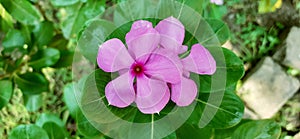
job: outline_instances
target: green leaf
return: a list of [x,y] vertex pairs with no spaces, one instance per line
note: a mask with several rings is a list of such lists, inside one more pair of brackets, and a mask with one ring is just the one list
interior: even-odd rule
[[34,25],[38,24],[41,19],[42,21],[42,17],[40,13],[35,6],[31,5],[31,4],[29,1],[25,0],[2,0],[2,3],[5,8],[11,15],[14,18],[18,21],[26,25]]
[[86,118],[82,113],[81,111],[78,111],[76,117],[77,128],[80,134],[81,134],[87,137],[92,137],[101,135],[102,133],[99,132]]
[[203,9],[207,3],[205,0],[175,0],[181,2],[186,5],[198,12],[200,14],[202,14],[203,10]]
[[253,138],[260,139],[277,139],[280,137],[281,131],[281,127],[275,121],[271,120],[256,120],[258,121],[254,121],[248,122],[238,127],[234,132],[232,136],[232,139],[242,139],[240,138],[247,139],[255,139]]
[[70,50],[61,50],[60,53],[60,57],[58,61],[57,61],[55,65],[54,65],[51,67],[57,68],[68,67],[72,65],[73,63],[74,51]]
[[28,111],[30,112],[34,112],[38,110],[43,104],[43,98],[41,94],[37,94],[39,95],[23,95],[24,101],[25,106]]
[[81,111],[79,107],[78,103],[75,92],[79,91],[78,84],[76,83],[71,83],[66,85],[65,86],[63,90],[63,99],[66,105],[67,106],[71,116],[74,118],[76,118],[77,113]]
[[81,53],[82,54],[90,61],[95,63],[98,52],[99,45],[101,45],[106,39],[116,28],[114,24],[110,22],[103,20],[94,20],[90,22],[88,26],[82,33],[78,41],[78,46]]
[[12,52],[13,50],[17,48],[19,49],[23,49],[23,46],[25,42],[25,39],[21,32],[22,31],[11,29],[13,30],[9,30],[9,31],[6,35],[2,43],[4,50],[4,51],[8,52]]
[[[199,76],[200,80],[200,92],[203,93],[209,93],[212,91],[220,90],[233,85],[244,76],[244,65],[242,60],[238,57],[231,51],[225,48],[222,48],[223,55],[222,55],[218,52],[220,48],[216,47],[208,47],[208,48],[216,61],[217,65],[217,69],[215,73],[211,76],[207,75],[201,75]],[[225,63],[224,61],[225,58]]]
[[235,130],[242,125],[248,122],[253,121],[248,119],[244,119],[236,125],[232,127],[224,129],[215,129],[213,133],[213,135],[214,139],[225,139],[230,138]]
[[215,128],[220,129],[231,127],[239,123],[241,120],[243,116],[244,111],[244,107],[243,103],[239,97],[234,93],[235,86],[234,84],[234,87],[228,88],[224,91],[225,90],[221,90],[209,93],[200,93],[198,97],[198,99],[196,99],[197,103],[196,107],[192,115],[189,120],[189,123],[196,125],[197,125],[202,128],[205,127]]
[[224,44],[228,39],[229,41],[230,35],[230,31],[228,27],[223,21],[216,19],[206,19],[206,22],[210,25],[212,29],[215,33],[220,42],[220,44]]
[[32,95],[39,94],[45,91],[48,91],[48,82],[46,78],[42,75],[38,73],[25,73],[27,74],[19,75],[20,76],[16,75],[14,77],[15,83],[17,84],[18,88],[20,88],[23,93],[27,95]]
[[60,126],[53,122],[47,122],[45,123],[44,123],[42,127],[47,133],[50,139],[63,139],[67,136],[65,136],[65,132],[63,132],[64,130]]
[[8,103],[12,95],[13,91],[13,85],[11,81],[9,80],[1,80],[0,83],[1,84],[0,87],[0,110]]
[[11,16],[5,9],[0,2],[0,15],[2,18],[7,24],[9,28],[13,28],[13,22],[14,24],[13,19]]
[[43,127],[45,123],[50,122],[52,122],[58,125],[59,127],[64,128],[65,125],[61,119],[57,116],[53,114],[43,113],[38,117],[38,119],[36,121],[36,125],[40,126],[38,127]]
[[37,44],[38,44],[39,47],[41,47],[48,44],[52,39],[54,35],[54,28],[53,23],[52,23],[48,21],[43,21],[45,22],[41,22],[38,26],[37,25],[33,32],[34,34],[35,39]]
[[182,139],[186,138],[189,139],[195,138],[195,137],[203,139],[210,139],[212,134],[212,129],[208,128],[199,128],[198,126],[194,125],[186,124],[184,124],[177,130],[176,131],[177,138]]
[[56,63],[59,59],[60,58],[60,54],[59,50],[58,50],[54,48],[48,48],[41,50],[36,53],[36,54],[31,57],[31,59],[28,63],[28,65],[33,67],[35,69],[39,69],[44,67],[48,67],[53,65],[56,64]]
[[[57,116],[53,114],[43,113],[38,117],[38,119],[36,121],[36,125],[45,129],[51,139],[55,139],[61,137],[61,136],[66,137],[68,136],[68,133],[65,127],[65,123]],[[53,134],[54,129],[55,130],[59,133],[56,134]]]
[[50,0],[51,4],[55,6],[65,6],[72,5],[80,1],[78,0]]
[[76,38],[79,32],[83,27],[88,20],[92,19],[97,16],[105,10],[105,1],[93,0],[88,0],[87,2],[83,4],[81,3],[71,6],[66,9],[69,14],[66,19],[67,20],[62,21],[61,27],[62,25],[62,31],[65,38]]
[[46,131],[40,127],[37,126],[32,124],[28,124],[30,125],[20,125],[12,129],[12,131],[10,133],[8,138],[11,139],[49,139],[49,138]]

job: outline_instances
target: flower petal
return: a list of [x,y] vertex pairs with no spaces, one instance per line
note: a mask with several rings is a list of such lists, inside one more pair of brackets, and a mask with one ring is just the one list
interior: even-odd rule
[[169,89],[167,89],[165,95],[162,99],[162,100],[152,107],[146,108],[139,108],[140,111],[145,114],[151,114],[158,113],[166,106],[169,101],[170,97],[170,93]]
[[148,53],[151,53],[154,49],[158,47],[160,39],[160,36],[158,32],[152,27],[152,23],[148,21],[143,20],[139,20],[139,21],[134,22],[131,28],[130,33],[129,31],[126,35],[126,42],[128,46],[128,50],[129,52],[134,58],[139,57]]
[[197,95],[197,86],[193,80],[182,77],[182,79],[180,83],[176,84],[172,84],[171,88],[172,92],[171,93],[171,97],[172,101],[176,103],[179,106],[187,106],[191,104],[193,102]]
[[146,110],[141,112],[150,113],[158,113],[167,103],[169,99],[169,97],[165,98],[168,93],[170,97],[169,91],[165,91],[168,90],[169,90],[167,85],[166,82],[164,82],[159,80],[148,78],[147,76],[137,77],[137,90],[136,101],[137,107],[141,110]]
[[135,92],[133,87],[133,83],[134,77],[129,74],[131,73],[128,72],[123,74],[122,75],[108,83],[105,88],[105,95],[110,105],[111,105],[122,108],[125,107],[129,106],[134,100],[135,98]]
[[182,64],[178,56],[174,53],[172,53],[165,49],[158,49],[157,51],[153,52],[145,64],[145,74],[150,76],[151,77],[159,79],[166,82],[172,83],[176,83],[180,82],[180,80],[182,72]]
[[206,48],[199,44],[196,44],[192,46],[191,50],[190,55],[183,59],[182,58],[182,63],[185,70],[199,74],[203,74],[212,75],[216,70],[216,63],[213,57],[210,53]]
[[103,70],[107,72],[114,72],[122,69],[129,68],[134,61],[130,55],[129,54],[124,44],[118,39],[110,39],[102,44],[99,48],[97,59],[98,66]]
[[181,53],[183,53],[181,49],[185,34],[185,29],[182,23],[177,19],[171,16],[171,17],[165,19],[159,22],[157,26],[154,28],[160,33],[161,37],[160,44],[165,48],[170,50],[178,54]]

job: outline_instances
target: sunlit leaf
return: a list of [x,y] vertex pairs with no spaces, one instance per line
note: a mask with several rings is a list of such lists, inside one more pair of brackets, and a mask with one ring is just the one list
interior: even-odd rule
[[206,19],[206,21],[211,27],[217,36],[221,44],[223,44],[229,39],[230,35],[230,31],[228,27],[223,21],[215,19]]
[[4,7],[11,15],[14,18],[18,21],[26,25],[34,25],[38,24],[38,22],[42,20],[42,17],[40,13],[35,6],[32,5],[29,1],[25,0],[2,0],[2,3]]

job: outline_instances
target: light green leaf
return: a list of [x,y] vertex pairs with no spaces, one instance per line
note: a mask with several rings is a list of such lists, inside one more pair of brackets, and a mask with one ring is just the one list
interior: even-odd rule
[[100,14],[105,10],[105,1],[93,0],[88,0],[87,2],[83,4],[81,3],[76,4],[66,8],[68,15],[66,19],[67,20],[62,21],[61,27],[62,27],[63,34],[65,38],[76,38],[79,32],[84,26],[87,21],[92,19],[99,15]]
[[108,21],[102,20],[94,20],[90,22],[88,26],[82,33],[78,41],[78,46],[81,53],[82,54],[90,61],[95,63],[98,51],[99,45],[101,45],[106,39],[116,28],[114,24]]
[[47,122],[45,123],[44,123],[42,127],[47,133],[50,139],[64,139],[66,137],[65,134],[65,133],[62,127],[61,127],[55,123],[53,122]]
[[75,83],[71,83],[66,85],[65,86],[63,92],[63,99],[66,105],[67,106],[71,116],[74,118],[76,118],[77,113],[81,111],[78,104],[76,96],[77,95],[75,93],[80,90],[79,89],[77,85],[79,84]]
[[36,42],[37,43],[39,47],[41,47],[48,44],[52,39],[54,35],[54,28],[53,23],[52,23],[48,21],[43,21],[45,22],[41,22],[38,26],[37,25],[33,31]]
[[35,69],[39,69],[44,67],[48,67],[53,65],[56,64],[56,63],[59,59],[60,58],[60,54],[59,50],[58,50],[54,48],[45,48],[47,49],[40,50],[34,55],[32,56],[30,62],[29,60],[28,65],[33,67]]
[[223,21],[216,19],[206,19],[206,21],[211,27],[217,36],[218,40],[219,38],[220,44],[224,44],[228,39],[229,41],[230,35],[230,31],[228,27]]
[[25,39],[21,32],[22,31],[11,29],[13,30],[9,30],[9,31],[5,36],[4,40],[3,40],[2,44],[4,48],[4,51],[8,52],[12,52],[13,50],[17,48],[19,49],[23,49],[23,46],[25,42]]
[[9,28],[13,28],[13,22],[14,24],[13,19],[11,16],[5,9],[0,2],[0,15],[2,18],[7,24]]
[[74,4],[80,1],[78,0],[50,0],[51,4],[55,6],[66,6]]
[[30,125],[20,125],[12,129],[12,130],[9,134],[9,139],[49,139],[49,138],[46,131],[40,127],[37,126],[32,124],[28,124]]
[[14,18],[18,21],[26,25],[35,25],[39,23],[42,19],[42,17],[40,13],[35,6],[32,5],[29,1],[25,0],[2,0],[2,3],[5,8],[11,15]]
[[42,75],[38,73],[25,73],[27,74],[19,75],[15,75],[14,78],[16,85],[17,83],[18,88],[20,88],[23,93],[27,95],[32,95],[39,94],[43,92],[48,90],[48,82],[46,78]]
[[43,127],[44,124],[48,122],[52,122],[58,125],[59,127],[64,128],[65,125],[61,119],[57,116],[53,114],[42,113],[38,118],[36,121],[36,125],[40,126],[38,127]]
[[1,80],[0,83],[1,84],[0,87],[0,110],[8,103],[12,95],[13,91],[13,85],[11,81],[9,80]]
[[37,111],[43,104],[43,98],[41,94],[35,95],[24,95],[26,94],[23,95],[24,101],[25,106],[28,111],[33,112]]
[[232,139],[242,139],[240,138],[247,139],[277,139],[280,137],[281,131],[281,127],[275,121],[271,120],[256,120],[258,121],[254,121],[248,122],[238,127],[234,132],[232,136]]

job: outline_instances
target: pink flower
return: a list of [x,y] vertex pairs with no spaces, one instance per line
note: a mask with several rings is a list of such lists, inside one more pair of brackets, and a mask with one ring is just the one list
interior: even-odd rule
[[210,0],[211,3],[215,3],[217,5],[223,5],[224,1],[223,3],[223,0]]
[[[97,59],[98,66],[106,72],[119,72],[120,76],[108,83],[105,89],[105,95],[110,105],[111,105],[121,108],[126,107],[135,102],[139,110],[144,113],[147,114],[159,113],[166,105],[170,99],[175,102],[179,106],[186,106],[192,103],[197,95],[197,87],[193,80],[189,79],[189,72],[194,72],[200,74],[212,74],[215,72],[216,64],[213,58],[205,48],[198,44],[194,45],[189,56],[181,60],[179,59],[178,54],[185,52],[188,48],[182,45],[184,38],[185,29],[181,22],[173,17],[162,20],[154,29],[151,22],[141,20],[134,22],[130,31],[126,34],[126,38],[127,49],[125,46],[119,39],[112,39],[107,41],[100,46]],[[171,85],[169,89],[168,84]]]
[[[191,47],[190,55],[180,61],[183,65],[183,73],[181,77],[181,82],[171,85],[171,91],[172,89],[171,97],[172,101],[176,103],[179,106],[186,106],[191,104],[197,95],[198,90],[196,85],[193,80],[189,79],[189,72],[193,72],[198,74],[207,75],[212,75],[216,70],[216,63],[214,59],[208,50],[206,50],[201,44],[196,44]],[[185,29],[181,22],[175,18],[169,17],[158,24],[155,28],[161,35],[162,39],[161,45],[166,49],[175,53],[179,54],[184,52],[187,50],[187,46],[182,46],[185,34]]]

